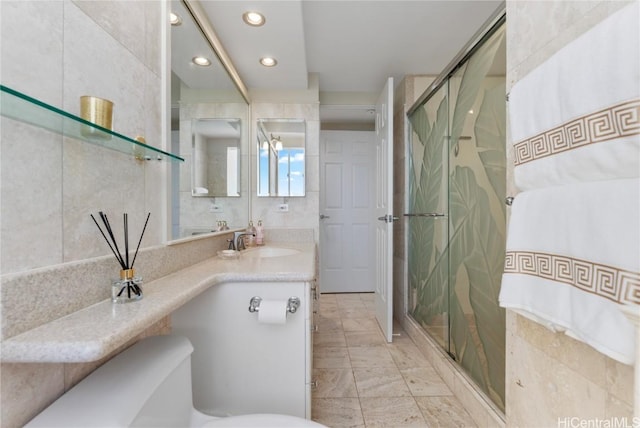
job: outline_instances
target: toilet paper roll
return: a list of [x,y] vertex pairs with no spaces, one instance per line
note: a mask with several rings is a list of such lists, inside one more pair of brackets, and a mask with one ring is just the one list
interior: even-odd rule
[[259,323],[270,324],[283,324],[286,322],[287,310],[287,301],[277,300],[261,300],[258,313],[258,319]]

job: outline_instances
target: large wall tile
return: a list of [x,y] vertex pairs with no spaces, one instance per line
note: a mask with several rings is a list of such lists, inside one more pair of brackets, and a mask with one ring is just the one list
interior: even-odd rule
[[63,20],[63,2],[56,1],[48,2],[22,1],[1,1],[0,8],[2,50],[0,48],[2,84],[52,105],[60,107],[62,99],[62,82],[63,30],[60,24]]

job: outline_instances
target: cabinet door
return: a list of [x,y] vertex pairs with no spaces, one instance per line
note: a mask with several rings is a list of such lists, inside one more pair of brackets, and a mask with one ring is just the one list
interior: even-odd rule
[[[310,288],[308,283],[299,282],[264,283],[225,283],[214,286],[176,311],[172,316],[173,334],[188,336],[193,345],[192,364],[193,398],[194,406],[204,413],[216,416],[256,413],[279,413],[302,417],[310,415],[309,399],[310,383],[307,372],[310,367],[311,352],[309,335],[310,321]],[[266,300],[287,300],[293,296],[299,297],[302,303],[295,314],[288,313],[284,324],[268,324],[259,322],[259,313],[248,312],[249,302],[254,295]]]

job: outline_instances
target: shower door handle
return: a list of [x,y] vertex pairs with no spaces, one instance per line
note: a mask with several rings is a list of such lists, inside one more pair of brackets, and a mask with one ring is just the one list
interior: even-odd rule
[[446,214],[442,213],[435,213],[432,212],[428,213],[408,213],[402,214],[406,217],[446,217]]

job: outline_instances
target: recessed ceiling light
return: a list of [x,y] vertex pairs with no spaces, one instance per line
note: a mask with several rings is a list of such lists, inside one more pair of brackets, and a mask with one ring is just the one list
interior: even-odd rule
[[257,12],[252,11],[248,11],[243,14],[243,19],[245,23],[251,26],[261,26],[265,24],[266,20],[266,18],[261,14]]
[[193,63],[200,66],[207,66],[211,65],[211,61],[208,58],[200,56],[197,56],[192,59],[192,61]]
[[171,26],[178,26],[182,24],[182,19],[180,16],[173,12],[170,12],[169,14]]
[[267,67],[272,67],[277,65],[277,61],[275,58],[269,57],[262,57],[259,62],[264,66]]

